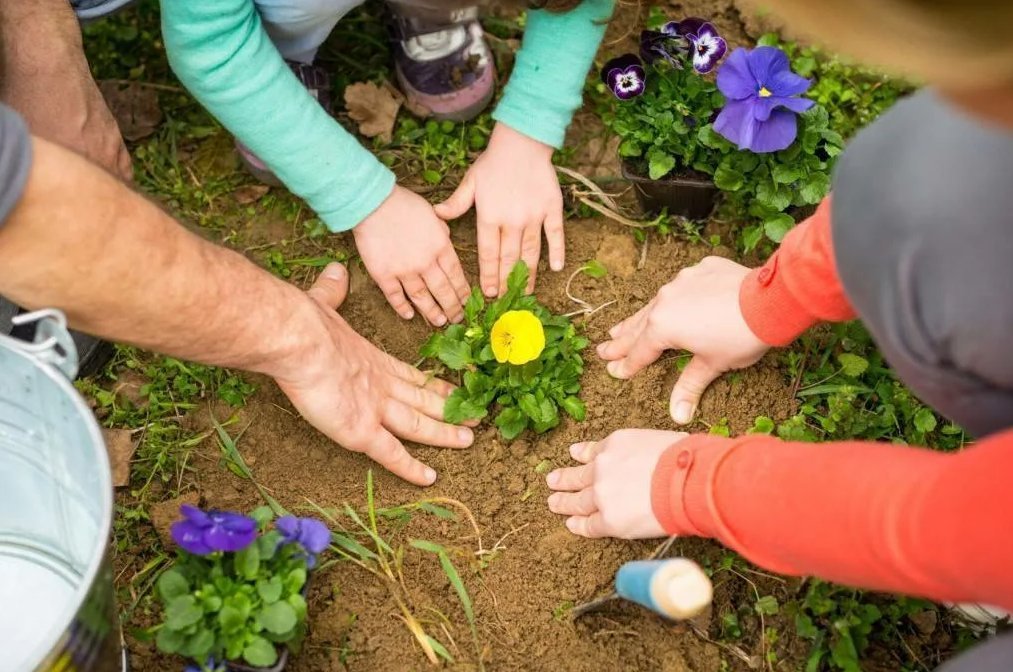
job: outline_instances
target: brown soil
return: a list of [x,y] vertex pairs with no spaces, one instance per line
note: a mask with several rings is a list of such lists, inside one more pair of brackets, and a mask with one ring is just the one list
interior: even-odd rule
[[[493,429],[479,428],[474,448],[459,451],[413,448],[441,474],[437,485],[425,491],[374,468],[379,506],[401,505],[434,495],[460,499],[473,513],[481,530],[484,549],[499,548],[481,571],[476,554],[478,543],[468,525],[418,513],[404,530],[388,530],[395,543],[407,545],[408,538],[428,539],[450,547],[473,599],[485,665],[490,670],[661,670],[673,672],[719,670],[722,656],[737,670],[743,663],[701,639],[686,625],[671,625],[631,605],[617,604],[572,624],[566,608],[608,591],[615,571],[624,561],[647,556],[654,545],[644,542],[590,541],[572,536],[546,506],[545,461],[553,467],[571,464],[566,449],[575,441],[598,438],[625,427],[675,429],[668,415],[668,396],[677,374],[674,356],[666,357],[629,382],[612,379],[589,347],[582,394],[590,413],[584,423],[568,421],[544,436],[525,435],[510,444],[502,442]],[[238,445],[258,481],[285,505],[298,510],[310,500],[324,507],[365,509],[364,483],[371,463],[332,444],[299,419],[283,395],[270,381],[262,380],[260,390],[241,411],[232,433],[245,428]],[[431,668],[401,620],[387,590],[373,576],[346,562],[316,573],[310,593],[311,631],[304,650],[289,666],[296,671],[353,670],[422,670]],[[641,246],[634,244],[628,230],[597,220],[569,222],[566,272],[540,271],[537,296],[557,313],[578,309],[563,292],[568,275],[594,257],[611,269],[607,277],[596,280],[578,273],[570,292],[595,306],[617,300],[587,319],[578,319],[593,344],[601,340],[610,326],[645,304],[676,272],[703,257],[703,247],[653,237],[641,267]],[[407,548],[403,572],[417,613],[458,660],[449,669],[477,670],[476,655],[461,606],[433,555]],[[768,362],[716,383],[704,399],[698,431],[725,418],[733,433],[748,430],[757,414],[783,419],[792,413],[791,395],[781,373]],[[417,349],[431,331],[419,320],[402,322],[360,268],[353,267],[353,289],[341,313],[365,336],[400,359],[417,361]],[[216,447],[208,440],[193,455],[194,487],[208,506],[243,510],[260,504],[255,487],[222,467]],[[473,279],[477,270],[474,226],[470,222],[454,226],[454,240],[467,271]],[[154,645],[131,641],[133,664],[136,670],[168,669],[176,664],[154,652]],[[709,564],[721,556],[718,546],[697,540],[677,541],[675,551]],[[738,602],[728,584],[718,587],[718,603]],[[452,645],[433,609],[445,615]]]

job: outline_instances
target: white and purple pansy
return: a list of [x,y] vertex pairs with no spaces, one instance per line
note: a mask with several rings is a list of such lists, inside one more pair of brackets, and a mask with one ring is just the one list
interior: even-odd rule
[[642,62],[634,54],[627,54],[611,60],[606,63],[601,72],[601,79],[617,99],[628,100],[639,96],[644,92],[646,84],[646,74]]
[[689,52],[689,43],[684,37],[673,32],[666,32],[669,26],[677,26],[676,22],[670,22],[661,31],[645,30],[640,33],[640,55],[644,62],[650,64],[663,59],[675,67],[682,69],[680,57]]
[[708,22],[703,22],[699,27],[693,26],[693,32],[686,32],[685,36],[691,45],[692,59],[694,68],[697,72],[704,73],[710,72],[725,54],[727,49],[726,41],[719,35],[713,25]]

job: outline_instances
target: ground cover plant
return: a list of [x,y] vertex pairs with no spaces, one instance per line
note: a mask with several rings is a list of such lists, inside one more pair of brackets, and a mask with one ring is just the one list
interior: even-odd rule
[[[288,668],[299,671],[430,669],[432,658],[449,669],[558,670],[931,670],[974,637],[946,609],[925,602],[769,575],[712,543],[677,539],[676,551],[700,561],[715,576],[714,614],[693,628],[669,625],[624,604],[571,624],[568,614],[573,604],[608,590],[617,566],[650,553],[650,546],[611,541],[591,544],[572,538],[544,506],[546,470],[570,464],[565,445],[633,425],[671,429],[666,397],[684,356],[674,353],[629,382],[613,381],[591,355],[579,380],[586,414],[582,424],[559,412],[559,424],[546,434],[522,433],[506,444],[495,427],[479,429],[473,450],[426,452],[440,472],[439,484],[424,494],[378,472],[373,483],[366,460],[342,452],[308,429],[270,382],[124,348],[107,374],[81,384],[106,426],[128,432],[136,444],[128,486],[117,490],[114,555],[119,603],[133,670],[179,669],[179,658],[159,653],[156,640],[164,612],[157,582],[176,557],[166,521],[178,518],[179,497],[208,509],[250,511],[272,500],[325,519],[336,535],[307,592],[307,636]],[[159,40],[157,4],[145,0],[132,10],[87,27],[85,43],[98,79],[130,82],[156,100],[164,117],[149,136],[129,141],[139,186],[202,234],[238,250],[294,284],[306,287],[325,258],[348,261],[354,289],[342,312],[360,332],[400,359],[412,362],[433,331],[419,322],[403,323],[362,275],[349,237],[329,234],[298,198],[254,183],[237,168],[230,138],[171,78]],[[727,375],[705,398],[694,430],[738,434],[756,430],[814,442],[855,437],[956,449],[966,441],[961,431],[927,409],[895,377],[861,326],[852,324],[819,329],[754,369]],[[719,216],[691,227],[664,215],[628,226],[569,202],[568,267],[563,274],[540,273],[536,296],[552,315],[571,311],[569,292],[604,310],[572,318],[579,338],[600,342],[610,326],[644,304],[675,272],[716,250],[729,255],[757,237],[749,265],[777,247],[753,215]],[[827,109],[829,128],[848,138],[906,91],[908,86],[864,72],[812,47],[746,33],[723,2],[695,4],[692,13],[713,17],[728,57],[737,47],[778,46],[789,56],[792,71],[813,81],[805,95]],[[490,128],[488,119],[452,125],[417,119],[401,109],[390,140],[365,139],[406,183],[436,201],[453,187]],[[336,77],[335,103],[340,111],[345,85],[392,79],[378,5],[363,7],[342,20],[320,57]],[[559,162],[592,180],[625,208],[614,152],[595,151],[610,111],[599,104],[581,114]],[[639,47],[640,14],[622,4],[598,64]],[[507,71],[521,22],[500,16],[487,22],[502,73]],[[452,226],[465,271],[476,273],[473,221]],[[611,95],[596,73],[589,88],[593,102]],[[445,500],[460,501],[474,517],[474,528],[464,511]],[[606,268],[608,273],[576,273],[581,267]],[[338,120],[354,131],[357,126],[342,114]],[[463,383],[464,371],[444,368]],[[493,398],[488,419],[501,411]]]
[[480,288],[475,288],[466,304],[464,323],[452,325],[432,336],[421,348],[421,356],[438,359],[449,371],[458,372],[460,385],[448,399],[444,412],[446,421],[456,423],[486,418],[493,403],[498,409],[494,421],[504,439],[513,439],[529,427],[537,433],[543,433],[559,425],[560,408],[578,421],[585,419],[586,409],[578,394],[584,365],[580,352],[589,344],[567,317],[554,315],[532,295],[525,295],[529,274],[526,264],[520,260],[509,273],[506,293],[487,306]]

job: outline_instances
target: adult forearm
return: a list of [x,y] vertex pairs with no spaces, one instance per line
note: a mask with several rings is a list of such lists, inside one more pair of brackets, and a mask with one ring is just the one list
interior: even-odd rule
[[34,161],[23,196],[0,232],[0,293],[30,308],[55,307],[64,311],[73,326],[93,334],[196,361],[278,375],[278,368],[295,356],[320,323],[306,294],[268,274],[238,254],[212,244],[184,229],[155,205],[82,158],[47,141],[34,138]]

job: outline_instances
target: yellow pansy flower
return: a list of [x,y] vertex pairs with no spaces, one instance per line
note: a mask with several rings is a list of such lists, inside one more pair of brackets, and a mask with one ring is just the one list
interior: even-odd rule
[[545,347],[545,337],[543,327],[540,321],[532,312],[523,310],[505,312],[495,323],[491,332],[491,347],[496,360],[500,363],[508,362],[515,365],[520,365],[536,360]]

